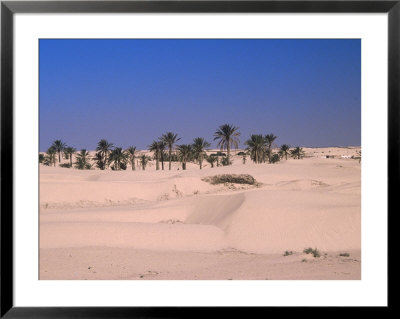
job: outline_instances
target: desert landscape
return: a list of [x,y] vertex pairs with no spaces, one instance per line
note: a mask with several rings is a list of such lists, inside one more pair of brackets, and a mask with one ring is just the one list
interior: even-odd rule
[[[213,280],[277,280],[324,279],[361,280],[361,166],[361,147],[330,147],[326,148],[303,148],[301,158],[280,156],[280,160],[273,164],[267,161],[256,163],[244,149],[231,150],[231,166],[203,161],[201,170],[198,161],[187,161],[183,170],[182,161],[172,161],[170,171],[166,162],[161,165],[150,150],[140,151],[141,156],[147,156],[145,171],[137,158],[134,171],[128,162],[126,169],[99,169],[94,166],[95,151],[87,152],[91,170],[39,164],[40,182],[40,275],[40,280]],[[221,150],[205,150],[205,159]],[[73,160],[62,157],[60,163],[67,164]]]
[[308,39],[218,38],[206,39],[192,38],[94,39],[40,39],[39,44],[39,228],[39,280],[361,280],[361,39]]

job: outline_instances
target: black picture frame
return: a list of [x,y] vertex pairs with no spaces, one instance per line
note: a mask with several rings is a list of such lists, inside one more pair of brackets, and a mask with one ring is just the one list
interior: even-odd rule
[[[323,1],[319,0],[297,1],[260,1],[1,1],[1,282],[1,307],[0,316],[7,318],[111,318],[143,318],[148,317],[161,318],[192,317],[212,315],[245,315],[251,317],[255,315],[275,313],[282,311],[275,307],[229,308],[221,307],[216,308],[164,307],[147,308],[141,307],[14,307],[13,298],[13,148],[13,17],[15,13],[102,13],[147,12],[199,13],[210,12],[242,12],[253,13],[258,12],[281,13],[298,12],[311,13],[388,13],[388,130],[388,212],[377,212],[383,214],[388,213],[389,225],[394,225],[390,221],[391,216],[399,211],[397,201],[399,185],[399,175],[400,131],[399,126],[400,110],[400,1],[373,1],[367,0],[345,1]],[[296,311],[296,315],[309,314],[307,307],[291,307],[291,311]],[[328,310],[332,312],[342,312],[337,306]],[[391,300],[389,296],[388,306],[379,309],[390,310]],[[390,252],[390,226],[389,228],[388,247]]]

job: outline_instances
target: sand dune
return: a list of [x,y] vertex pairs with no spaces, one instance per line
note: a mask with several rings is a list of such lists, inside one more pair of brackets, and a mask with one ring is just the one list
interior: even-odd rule
[[[40,223],[41,279],[58,279],[71,278],[72,266],[56,270],[51,267],[58,265],[61,252],[106,251],[113,249],[126,250],[132,256],[127,267],[135,268],[135,256],[147,251],[154,255],[154,265],[163,270],[152,279],[192,279],[203,271],[185,259],[200,260],[204,267],[218,271],[221,253],[232,252],[229,256],[230,263],[240,262],[242,255],[263,256],[268,265],[264,270],[259,263],[252,271],[247,268],[244,279],[256,279],[275,267],[277,258],[285,251],[293,251],[297,257],[279,259],[279,263],[286,262],[294,263],[298,267],[307,267],[304,261],[311,257],[302,253],[305,247],[317,248],[328,256],[341,251],[352,251],[356,256],[360,254],[361,240],[360,164],[358,160],[343,158],[320,158],[321,149],[307,149],[307,154],[316,154],[302,160],[284,160],[276,165],[247,163],[243,165],[239,156],[235,157],[233,166],[211,168],[207,165],[201,170],[192,162],[186,171],[179,170],[175,163],[172,171],[157,171],[152,167],[145,171],[101,171],[97,170],[81,171],[74,169],[47,167],[40,167]],[[236,184],[212,185],[201,180],[206,176],[225,173],[251,174],[261,185],[253,186]],[[184,273],[167,275],[161,256],[167,253],[175,254],[187,267]],[[121,279],[126,277],[105,270],[95,278],[106,279]],[[334,277],[335,267],[320,274],[322,278],[316,278],[306,271],[303,277],[317,279]],[[351,265],[351,278],[360,279],[360,263]],[[102,265],[105,261],[98,257],[93,257],[89,264]],[[335,154],[340,154],[340,147],[323,150]],[[345,148],[346,154],[355,152],[358,148]],[[275,278],[290,279],[288,274],[280,276],[277,272]],[[235,276],[241,271],[235,266],[231,266]],[[292,277],[300,279],[295,270]],[[113,260],[114,266],[119,263],[118,258]],[[224,275],[229,277],[229,265]],[[200,277],[219,279],[205,275]],[[308,262],[316,262],[314,258]]]

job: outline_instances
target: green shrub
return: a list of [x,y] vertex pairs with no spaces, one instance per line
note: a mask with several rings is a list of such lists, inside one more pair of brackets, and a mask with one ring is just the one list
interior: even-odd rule
[[224,166],[227,166],[232,164],[232,161],[228,161],[228,159],[229,158],[225,157],[221,160],[221,164]]
[[280,157],[279,154],[276,153],[272,155],[270,161],[270,163],[276,163],[280,161]]
[[284,251],[286,252],[282,255],[285,256],[293,255],[293,251]]
[[65,168],[70,168],[73,166],[69,163],[63,163],[59,165],[60,167]]
[[340,253],[339,256],[344,257],[349,257],[350,255],[350,254],[346,252],[344,253]]
[[320,257],[320,252],[316,249],[317,248],[313,249],[310,247],[311,248],[307,248],[302,251],[307,254],[311,254],[315,257]]

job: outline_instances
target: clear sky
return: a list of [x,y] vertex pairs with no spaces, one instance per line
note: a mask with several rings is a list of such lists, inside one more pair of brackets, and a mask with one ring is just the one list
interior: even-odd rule
[[252,134],[274,134],[278,136],[276,143],[307,147],[340,146],[361,146],[361,40],[134,40],[50,40],[40,40],[40,151],[45,151],[57,138],[78,149],[85,148],[92,151],[103,137],[117,146],[126,147],[132,145],[143,149],[168,130],[174,132],[183,138],[178,143],[191,143],[194,137],[203,137],[215,147],[212,135],[220,125],[228,123],[239,127],[241,145]]

